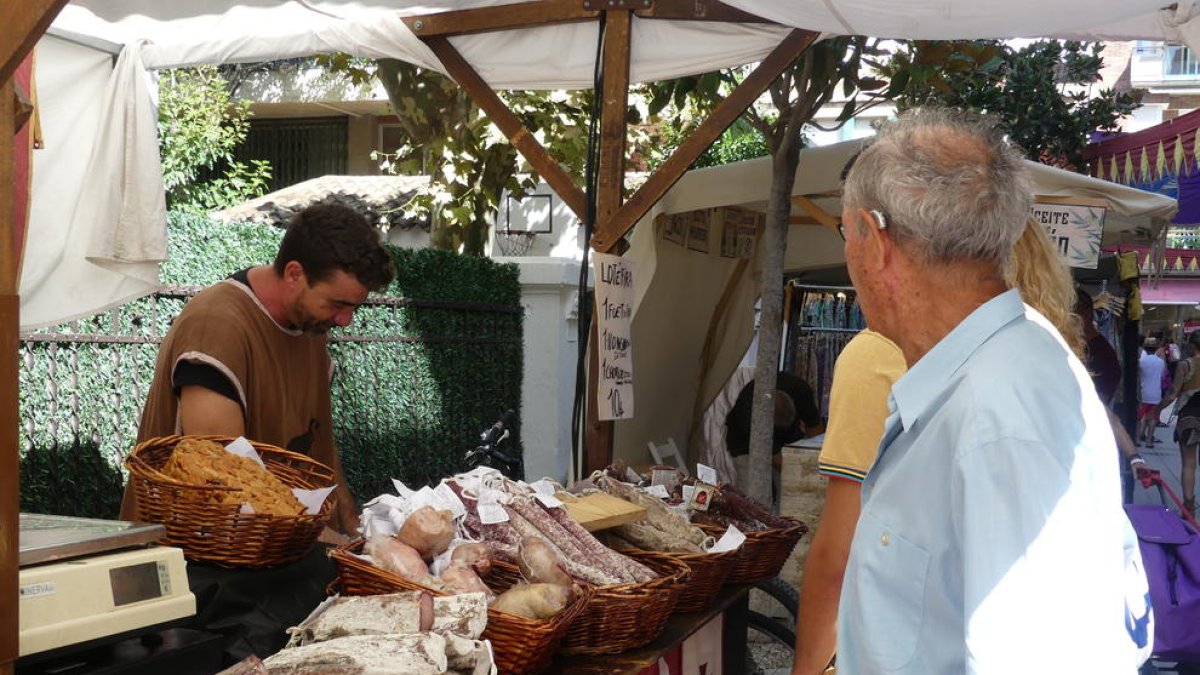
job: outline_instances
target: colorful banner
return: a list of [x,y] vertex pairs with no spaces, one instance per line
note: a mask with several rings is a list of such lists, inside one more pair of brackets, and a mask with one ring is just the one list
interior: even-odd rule
[[1071,267],[1094,269],[1098,267],[1106,208],[1101,202],[1087,203],[1061,203],[1051,198],[1038,198],[1031,207],[1031,217],[1044,228],[1051,241]]
[[602,421],[633,418],[634,414],[633,373],[631,350],[631,330],[634,296],[634,265],[632,261],[618,256],[594,252],[595,276],[595,304],[599,357],[597,392],[598,419]]
[[1172,222],[1178,225],[1200,224],[1200,169],[1197,165],[1197,138],[1200,133],[1200,110],[1195,110],[1134,133],[1117,134],[1094,141],[1085,148],[1084,155],[1089,174],[1095,177],[1176,198],[1180,207]]

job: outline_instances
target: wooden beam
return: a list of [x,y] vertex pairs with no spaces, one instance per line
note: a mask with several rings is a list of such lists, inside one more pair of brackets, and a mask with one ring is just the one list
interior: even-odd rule
[[574,180],[526,128],[516,116],[449,41],[443,37],[432,37],[424,41],[438,57],[454,80],[465,90],[538,173],[580,220],[586,219],[586,196]]
[[[595,93],[601,96],[600,145],[597,170],[596,211],[596,229],[602,229],[622,207],[626,161],[626,116],[628,101],[632,23],[632,15],[629,11],[611,10],[606,12],[606,25],[603,48],[603,90]],[[589,388],[585,442],[588,474],[611,463],[614,432],[613,421],[600,422],[598,418],[598,402],[596,398],[596,387],[599,365],[598,335],[593,311],[592,348],[589,352]],[[614,239],[601,251],[612,252],[619,247],[619,239]]]
[[16,245],[15,200],[15,142],[16,98],[14,80],[8,79],[0,83],[0,294],[15,294],[17,290],[17,271],[19,264],[19,252]]
[[[559,23],[578,22],[596,18],[600,11],[592,8],[593,0],[537,0],[528,2],[411,16],[402,19],[412,32],[420,38],[439,36],[445,37],[475,33],[533,27]],[[607,0],[595,0],[595,6],[608,5]]]
[[636,4],[649,6],[635,11],[639,18],[742,23],[774,23],[761,17],[730,6],[718,0],[645,0]]
[[6,78],[0,82],[0,675],[10,675],[19,652],[18,635],[18,566],[19,455],[18,444],[19,414],[19,297],[16,293],[18,261],[15,245],[14,136],[15,105],[14,88],[11,79]]
[[794,29],[730,95],[726,97],[689,138],[684,141],[635,194],[630,197],[611,221],[599,221],[591,243],[596,250],[608,250],[614,242],[624,236],[690,167],[693,163],[770,85],[790,65],[817,39],[819,33]]
[[7,83],[15,72],[18,66],[32,49],[68,0],[19,0],[0,2],[0,83]]
[[835,234],[840,235],[839,229],[840,219],[828,213],[806,196],[798,195],[792,195],[791,201],[802,209],[814,220],[830,229]]
[[[600,229],[613,218],[622,205],[624,189],[628,94],[632,17],[628,11],[609,11],[607,15],[607,24],[603,49],[603,91],[596,94],[601,96],[600,147],[598,166],[597,211],[596,229]],[[602,249],[607,253],[615,243],[615,239]]]
[[794,215],[789,217],[789,223],[792,225],[821,225],[822,223],[811,217],[807,216],[798,216]]

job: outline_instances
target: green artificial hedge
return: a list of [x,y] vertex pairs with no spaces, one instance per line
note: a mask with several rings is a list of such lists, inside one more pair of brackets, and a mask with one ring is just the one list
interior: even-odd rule
[[[361,502],[390,489],[393,476],[413,486],[429,483],[458,470],[460,457],[474,445],[479,433],[508,408],[519,409],[523,368],[523,317],[517,267],[443,251],[392,249],[397,267],[397,278],[385,295],[403,300],[360,307],[351,326],[330,335],[336,374],[333,392],[335,434],[350,487]],[[21,399],[23,444],[21,506],[23,511],[97,517],[115,517],[120,504],[121,459],[132,448],[146,388],[151,380],[158,345],[150,343],[25,340],[22,345]],[[162,267],[162,282],[172,285],[208,285],[237,270],[272,260],[283,232],[277,228],[248,224],[221,224],[197,214],[170,213],[170,255]],[[161,295],[137,300],[112,311],[45,331],[81,335],[162,336],[185,300]]]

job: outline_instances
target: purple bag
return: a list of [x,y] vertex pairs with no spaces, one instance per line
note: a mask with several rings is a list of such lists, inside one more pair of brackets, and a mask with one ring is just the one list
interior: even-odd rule
[[1149,587],[1154,615],[1154,639],[1153,652],[1155,657],[1170,661],[1200,661],[1200,580],[1200,535],[1176,513],[1160,505],[1131,505],[1124,507],[1137,536]]

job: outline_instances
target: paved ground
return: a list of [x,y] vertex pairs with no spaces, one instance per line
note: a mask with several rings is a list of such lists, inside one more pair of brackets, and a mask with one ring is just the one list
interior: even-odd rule
[[[1145,458],[1150,467],[1161,472],[1164,481],[1182,500],[1181,479],[1181,459],[1178,445],[1173,439],[1173,426],[1156,428],[1157,444],[1152,446],[1142,445],[1139,449],[1140,454]],[[1152,488],[1147,489],[1136,483],[1134,490],[1134,503],[1143,504],[1156,504],[1161,503],[1158,491]],[[1168,504],[1173,508],[1174,504]]]

